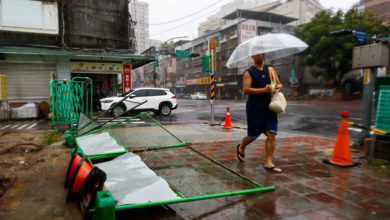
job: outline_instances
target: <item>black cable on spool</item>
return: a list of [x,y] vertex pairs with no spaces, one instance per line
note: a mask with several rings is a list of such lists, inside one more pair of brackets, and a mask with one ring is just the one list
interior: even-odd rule
[[89,210],[93,209],[95,203],[96,195],[97,192],[102,190],[106,179],[106,175],[104,171],[103,171],[97,167],[94,167],[88,176],[81,190],[79,201],[79,205],[82,213],[83,213],[84,218],[89,218],[91,213],[90,214]]

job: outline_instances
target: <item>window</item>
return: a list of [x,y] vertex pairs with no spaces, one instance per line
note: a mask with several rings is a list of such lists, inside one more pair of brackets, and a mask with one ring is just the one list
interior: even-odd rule
[[57,2],[47,2],[37,1],[21,0],[17,1],[13,0],[0,0],[0,30],[15,31],[26,32],[39,33],[54,34],[58,34],[58,17]]
[[148,96],[159,96],[166,95],[166,92],[162,90],[148,90]]
[[147,90],[138,90],[133,93],[136,97],[143,97],[147,96]]

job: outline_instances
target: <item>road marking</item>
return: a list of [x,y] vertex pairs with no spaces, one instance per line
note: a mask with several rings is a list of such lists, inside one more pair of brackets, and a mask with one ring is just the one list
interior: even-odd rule
[[137,122],[135,121],[130,123],[135,124],[146,124],[144,123],[146,122],[142,121]]
[[360,118],[350,118],[348,119],[354,120],[358,120],[359,121],[363,119]]
[[362,132],[362,129],[354,128],[348,128],[349,130],[357,132]]
[[184,113],[196,111],[196,109],[178,109],[173,111],[176,113]]
[[25,123],[27,124],[22,125],[16,129],[18,129],[18,130],[22,129],[31,123],[29,122]]
[[4,129],[10,127],[12,125],[6,125],[1,128],[0,129]]
[[37,122],[34,123],[28,127],[26,128],[29,129],[30,129],[34,127],[39,123]]
[[22,124],[17,123],[10,127],[11,128],[15,128],[19,126],[20,125]]

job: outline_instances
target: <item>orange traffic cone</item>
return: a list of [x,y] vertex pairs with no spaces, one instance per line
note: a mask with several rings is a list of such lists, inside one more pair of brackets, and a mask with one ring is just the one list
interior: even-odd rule
[[225,118],[225,123],[224,128],[232,128],[230,113],[230,109],[231,108],[227,107],[227,110]]
[[340,114],[343,118],[341,121],[339,130],[337,138],[332,156],[330,160],[325,160],[322,162],[341,167],[349,167],[361,164],[359,163],[354,163],[352,160],[350,148],[350,141],[348,127],[347,121],[348,123],[347,117],[349,117],[349,112],[345,111]]

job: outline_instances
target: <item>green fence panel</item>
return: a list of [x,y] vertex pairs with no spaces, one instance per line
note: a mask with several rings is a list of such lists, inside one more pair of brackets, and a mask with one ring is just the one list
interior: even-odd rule
[[71,83],[71,92],[72,114],[72,120],[73,124],[77,123],[79,119],[80,113],[84,113],[88,116],[92,118],[93,110],[93,86],[92,79],[88,77],[73,77]]
[[70,94],[71,90],[70,86],[70,82],[64,79],[53,79],[49,85],[50,108],[51,118],[51,124],[52,126],[63,125],[70,125],[70,121],[71,116],[70,111],[71,108],[69,104],[70,102]]
[[384,86],[381,86],[379,92],[377,100],[376,117],[375,124],[375,128],[383,130],[390,132],[390,89],[385,89],[389,87]]
[[49,95],[51,122],[51,126],[66,126],[73,127],[78,121],[80,113],[82,112],[92,117],[93,109],[93,98],[92,94],[93,88],[93,84],[92,80],[88,77],[75,77],[70,81],[63,79],[55,79],[50,82],[49,87]]

